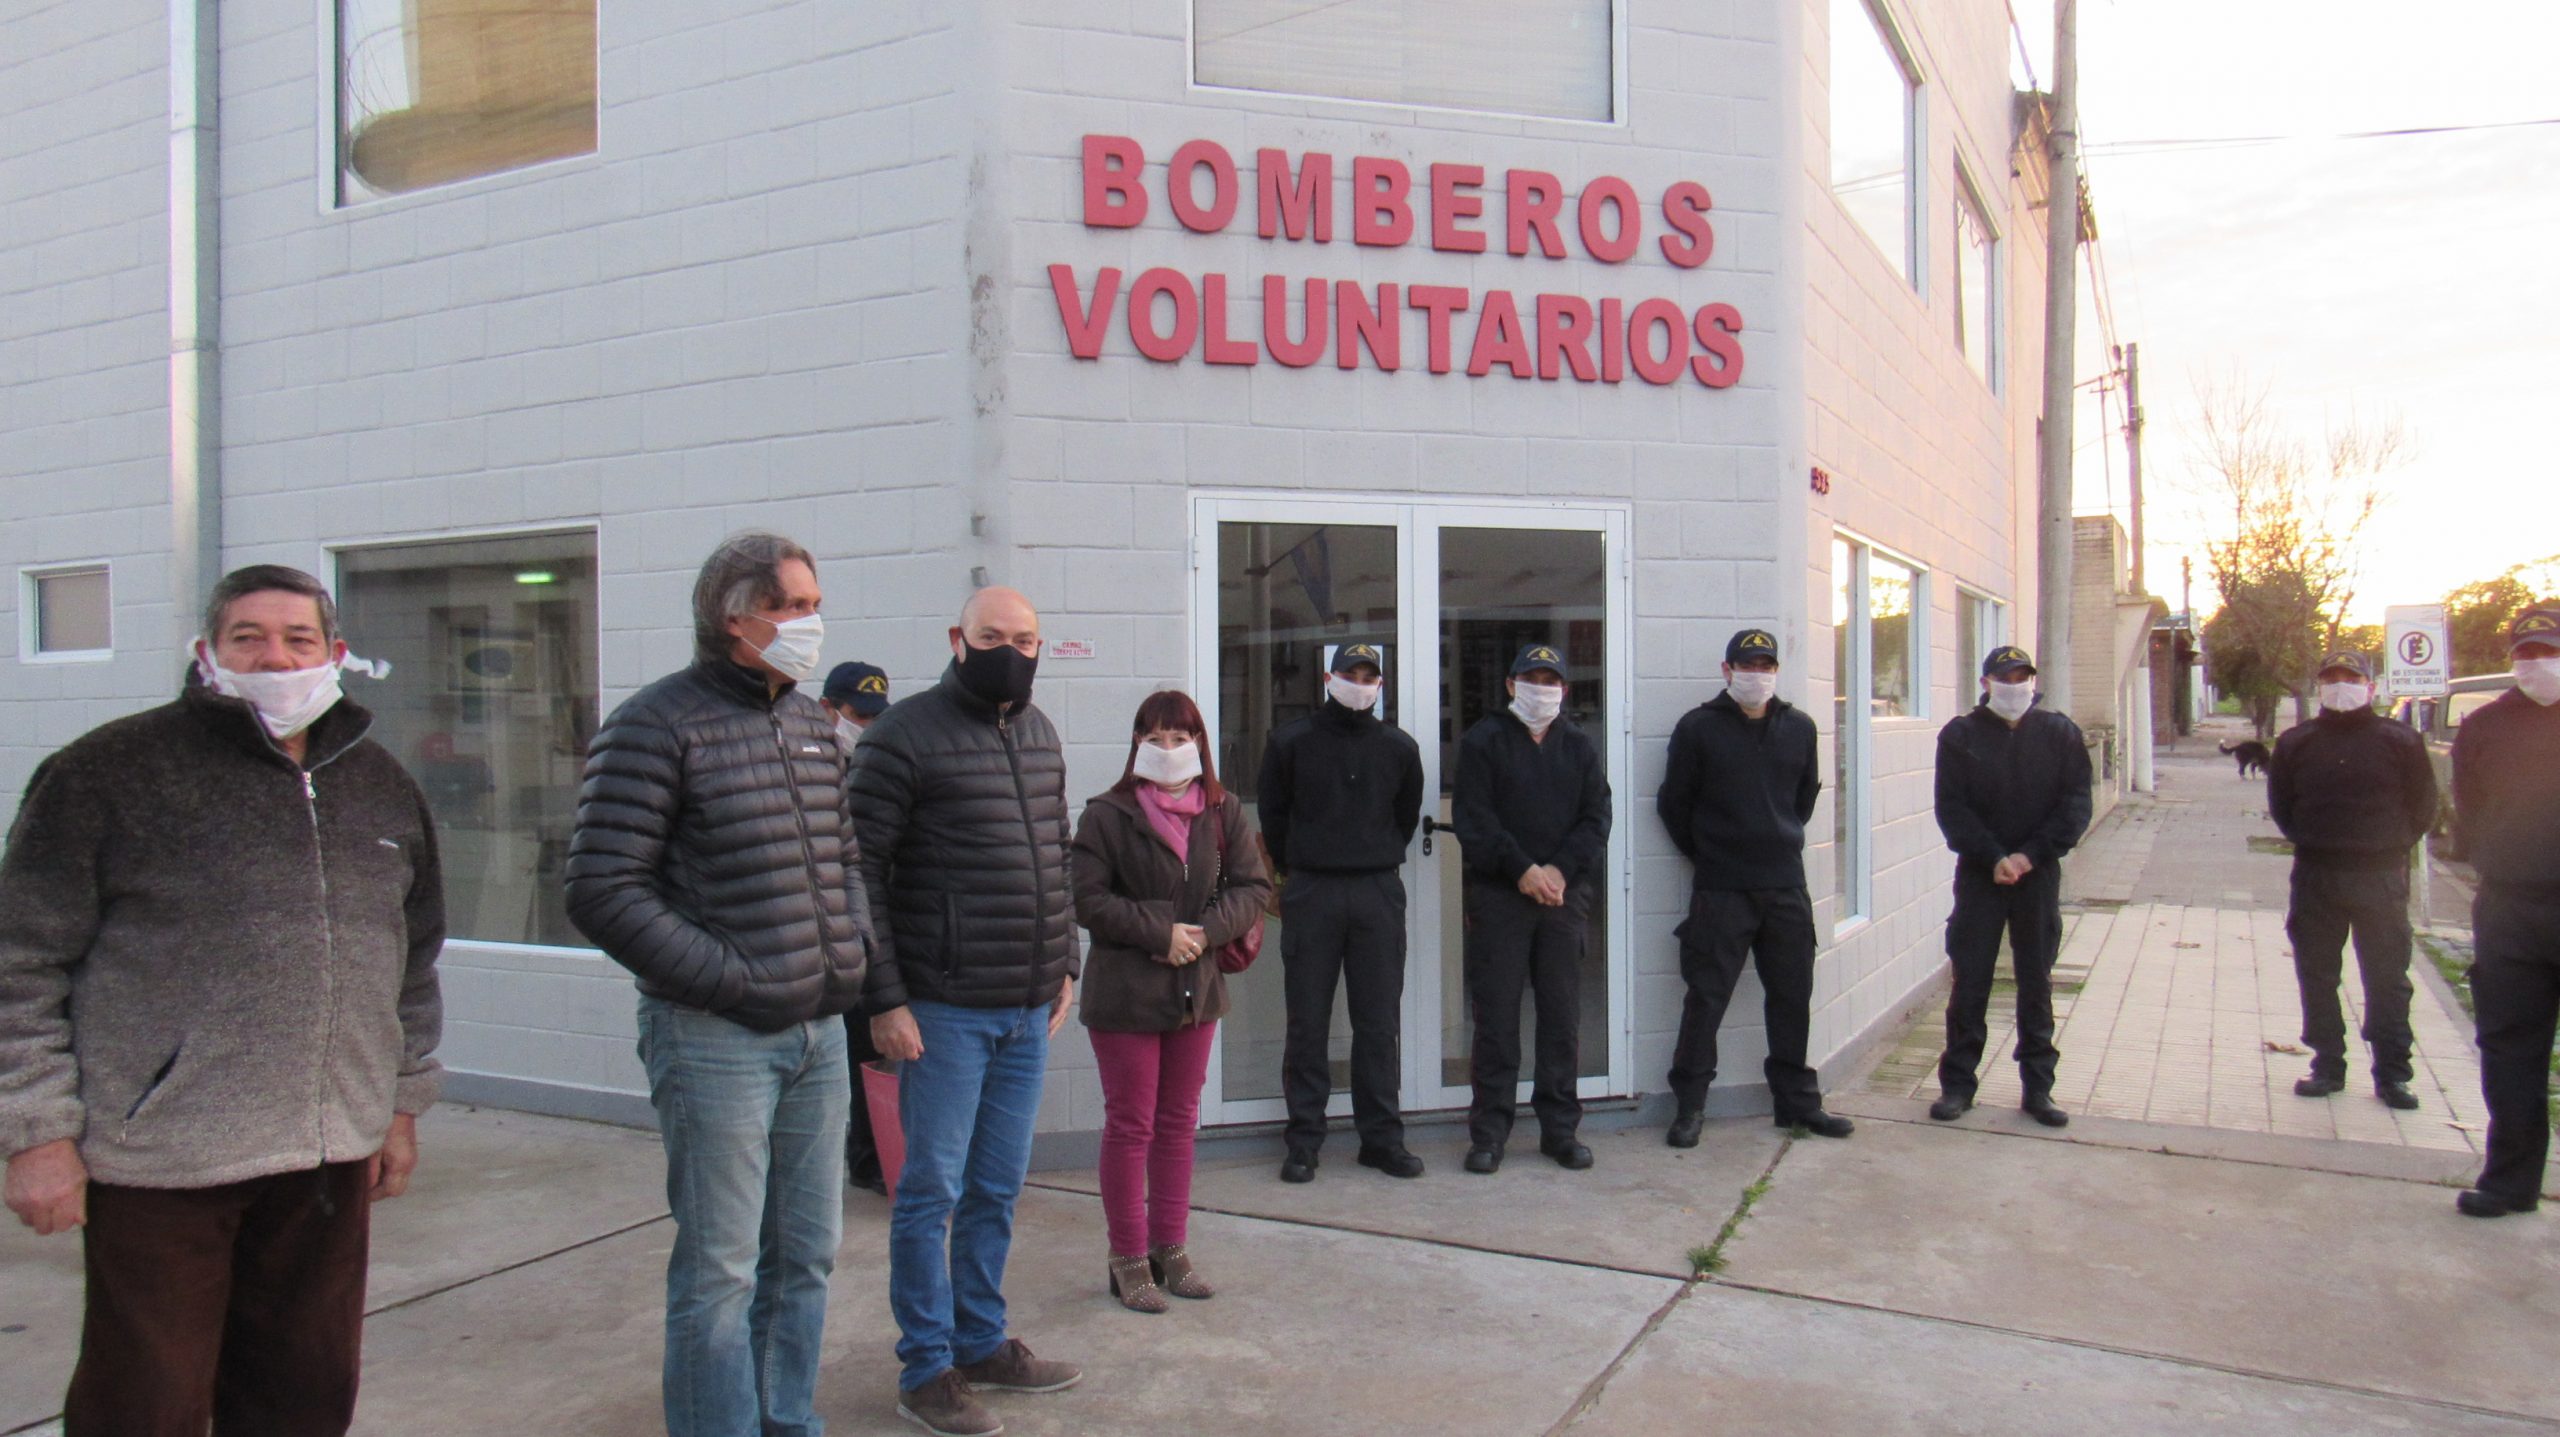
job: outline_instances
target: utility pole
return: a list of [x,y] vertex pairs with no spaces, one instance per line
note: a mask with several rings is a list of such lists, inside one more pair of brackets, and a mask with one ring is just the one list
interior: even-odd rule
[[2076,122],[2076,0],[2055,0],[2054,84],[2050,97],[2048,231],[2043,410],[2040,443],[2038,666],[2046,705],[2067,715],[2072,705],[2070,636],[2073,577],[2073,425],[2076,298],[2075,274],[2080,215]]
[[2142,447],[2144,416],[2139,397],[2138,342],[2125,345],[2124,363],[2127,407],[2126,437],[2129,460],[2131,583],[2135,595],[2146,595]]

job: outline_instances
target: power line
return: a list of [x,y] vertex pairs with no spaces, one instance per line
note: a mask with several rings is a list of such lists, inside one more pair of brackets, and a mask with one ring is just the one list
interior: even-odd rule
[[2294,142],[2372,140],[2560,126],[2560,117],[2512,121],[2405,127],[2351,132],[2139,139],[2083,145],[2083,152],[2125,156],[2198,151]]

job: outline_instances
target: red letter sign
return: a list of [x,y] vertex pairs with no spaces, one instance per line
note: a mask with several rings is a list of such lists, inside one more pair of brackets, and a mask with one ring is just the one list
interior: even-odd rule
[[1133,138],[1087,134],[1083,139],[1084,223],[1089,227],[1134,228],[1144,220],[1147,210],[1147,197],[1139,179],[1144,160],[1142,147]]

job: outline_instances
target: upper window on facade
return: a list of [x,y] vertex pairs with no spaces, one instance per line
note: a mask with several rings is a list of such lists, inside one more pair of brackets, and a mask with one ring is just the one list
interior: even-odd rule
[[376,714],[372,736],[389,748],[420,782],[437,823],[450,929],[455,938],[554,946],[587,946],[566,916],[562,875],[583,759],[600,711],[594,536],[579,532],[404,545],[346,551],[339,556],[341,626],[355,652],[393,665],[386,680],[361,686],[360,701]]
[[1956,335],[1960,347],[1973,368],[1997,389],[1999,383],[1997,262],[1999,243],[1969,178],[1959,171],[1955,191]]
[[1612,0],[1287,0],[1193,0],[1194,78],[1201,85],[1400,104],[1592,121],[1615,119]]
[[1881,19],[1864,0],[1830,0],[1830,90],[1831,183],[1835,196],[1907,280],[1916,274],[1916,228],[1913,222],[1916,84]]
[[33,658],[77,658],[103,655],[112,650],[112,611],[109,569],[101,563],[28,572],[20,595],[26,617],[22,635],[22,655]]
[[338,0],[338,201],[347,204],[594,152],[597,138],[596,0]]

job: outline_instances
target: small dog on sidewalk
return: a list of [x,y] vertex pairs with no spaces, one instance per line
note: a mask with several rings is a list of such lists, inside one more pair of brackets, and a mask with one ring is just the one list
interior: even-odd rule
[[2220,753],[2234,757],[2239,777],[2247,777],[2254,771],[2263,775],[2271,754],[2269,748],[2262,742],[2253,739],[2234,744],[2227,741],[2217,744]]

